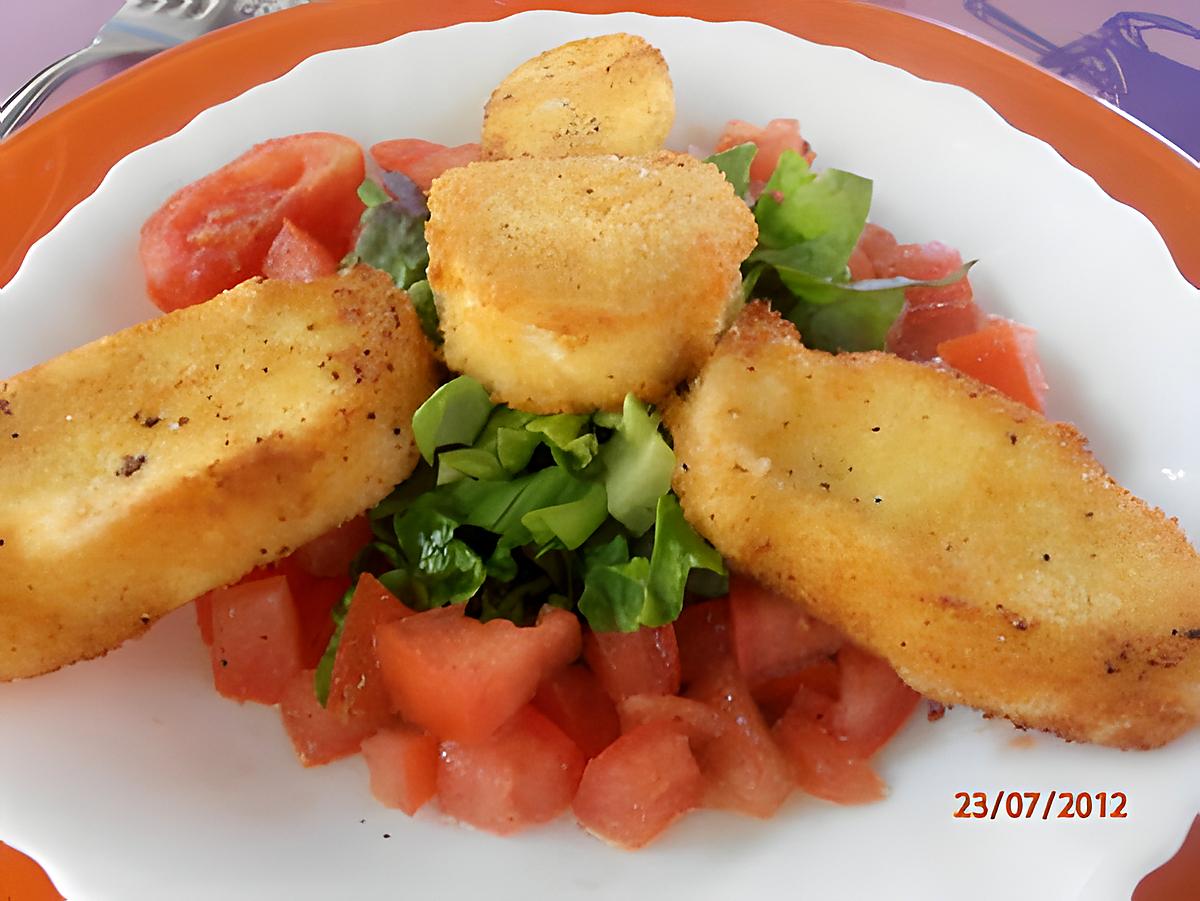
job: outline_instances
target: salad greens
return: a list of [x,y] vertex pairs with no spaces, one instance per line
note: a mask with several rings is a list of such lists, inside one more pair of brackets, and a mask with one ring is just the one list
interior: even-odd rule
[[341,263],[346,266],[361,262],[387,272],[399,287],[407,289],[424,331],[431,340],[440,343],[437,313],[425,274],[429,259],[424,229],[429,213],[423,193],[411,180],[399,172],[386,172],[383,185],[369,178],[359,186],[358,195],[365,207],[360,220],[360,229],[354,247]]
[[[669,486],[676,459],[660,428],[660,417],[630,394],[621,413],[535,415],[492,403],[482,385],[466,375],[442,385],[413,415],[413,432],[422,460],[414,474],[369,513],[375,540],[360,552],[350,575],[370,572],[416,611],[457,603],[484,621],[501,617],[523,624],[532,622],[544,602],[578,611],[594,629],[628,631],[671,623],[682,610],[686,590],[724,594],[726,572],[720,555],[689,526]],[[324,704],[351,591],[334,613],[337,628],[316,673],[317,694]],[[689,583],[692,570],[705,570],[718,584]]]
[[[968,263],[942,279],[924,281],[902,278],[849,281],[848,260],[866,224],[872,195],[872,181],[834,168],[814,174],[802,154],[786,149],[752,209],[759,227],[759,244],[743,266],[743,297],[760,296],[770,300],[772,306],[797,325],[806,346],[831,352],[882,350],[888,330],[902,310],[905,288],[948,285],[964,278],[973,263]],[[758,149],[748,142],[708,158],[719,167],[741,196],[748,190],[750,166]]]

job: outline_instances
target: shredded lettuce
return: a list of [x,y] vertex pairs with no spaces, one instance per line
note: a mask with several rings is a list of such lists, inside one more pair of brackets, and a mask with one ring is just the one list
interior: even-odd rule
[[[416,472],[370,513],[375,539],[360,552],[351,575],[368,570],[415,610],[465,603],[469,614],[485,620],[499,617],[530,623],[544,602],[578,610],[596,630],[629,630],[671,622],[682,608],[690,574],[703,570],[723,576],[721,557],[685,521],[669,484],[676,460],[660,429],[660,416],[630,395],[619,413],[536,415],[493,404],[482,384],[462,375],[440,387],[413,415],[413,432],[423,460]],[[317,675],[318,697],[324,697],[341,632],[337,629]]]

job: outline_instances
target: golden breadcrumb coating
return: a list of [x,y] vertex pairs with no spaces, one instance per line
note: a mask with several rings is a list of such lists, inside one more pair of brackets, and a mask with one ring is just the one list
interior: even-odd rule
[[752,214],[716,167],[687,155],[664,152],[645,157],[578,157],[556,160],[524,159],[477,163],[449,171],[434,182],[430,198],[428,279],[438,304],[448,367],[481,380],[495,399],[526,411],[548,412],[619,409],[627,392],[653,403],[696,370],[711,351],[740,285],[739,265],[756,244],[757,228]]
[[234,581],[255,566],[270,562],[374,504],[411,471],[418,457],[410,427],[412,413],[437,385],[435,362],[408,299],[380,272],[362,268],[306,284],[251,280],[205,303],[152,320],[65,354],[0,384],[0,638],[0,679],[30,676],[103,653],[144,630],[151,621],[210,589]]
[[1129,748],[1157,747],[1193,727],[1200,718],[1200,559],[1176,523],[1123,490],[1087,452],[1082,437],[969,378],[881,353],[832,355],[803,348],[793,327],[759,304],[752,304],[726,336],[691,388],[667,413],[678,461],[675,483],[688,519],[739,569],[785,593],[888,660],[913,688],[943,703],[966,704],[1069,739]]
[[483,159],[501,159],[527,156],[551,158],[582,155],[613,154],[624,156],[647,154],[661,149],[673,123],[675,110],[673,87],[666,64],[660,52],[641,37],[620,33],[569,42],[525,62],[506,77],[493,93],[485,109],[481,143]]

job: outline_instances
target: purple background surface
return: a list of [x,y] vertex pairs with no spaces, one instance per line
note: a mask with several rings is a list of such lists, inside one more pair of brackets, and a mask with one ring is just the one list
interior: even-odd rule
[[[1181,147],[1194,158],[1200,158],[1200,4],[1195,0],[948,0],[877,0],[878,4],[900,9],[962,29],[1027,59],[1042,61],[1087,91],[1107,99]],[[97,29],[122,3],[118,0],[3,0],[0,24],[5,40],[0,56],[0,97],[7,96],[41,68],[88,43]],[[111,61],[78,75],[52,96],[41,112],[48,112],[123,68],[119,61]],[[1191,34],[1161,27],[1139,28],[1146,20],[1133,18],[1133,27],[1119,28],[1120,22],[1107,23],[1118,13],[1135,11],[1178,19],[1196,29]],[[1040,39],[1021,41],[995,22],[994,12],[1004,14]],[[1048,47],[1063,48],[1055,60],[1045,56]],[[1028,44],[1041,43],[1040,51]]]

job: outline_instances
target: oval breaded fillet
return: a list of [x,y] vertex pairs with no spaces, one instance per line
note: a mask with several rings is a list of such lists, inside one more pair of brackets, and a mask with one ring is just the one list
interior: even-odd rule
[[581,155],[613,154],[624,156],[646,154],[661,150],[675,118],[674,92],[667,65],[660,52],[639,36],[619,33],[569,42],[522,63],[499,84],[486,105],[480,147],[484,159],[501,159],[527,156],[551,158]]
[[104,652],[143,630],[150,621],[212,588],[231,582],[259,564],[268,563],[374,504],[411,471],[418,457],[410,427],[412,413],[438,384],[433,356],[406,296],[381,272],[362,268],[307,284],[251,281],[206,302],[135,326],[0,382],[0,546],[0,680],[33,675]]
[[712,349],[740,287],[740,264],[756,244],[757,228],[751,212],[716,167],[689,156],[663,152],[646,158],[580,157],[557,160],[524,159],[477,163],[448,172],[434,182],[430,197],[428,278],[439,308],[447,365],[480,380],[497,400],[536,413],[619,408],[627,392],[653,403],[697,369]]
[[688,393],[667,411],[678,462],[675,483],[687,519],[736,566],[795,599],[889,661],[913,688],[941,702],[963,704],[1068,738],[1136,749],[1161,745],[1193,727],[1200,718],[1200,559],[1175,522],[1127,493],[1106,474],[1070,427],[1054,423],[970,379],[880,353],[832,355],[803,348],[793,327],[759,304],[752,304],[726,336]]

